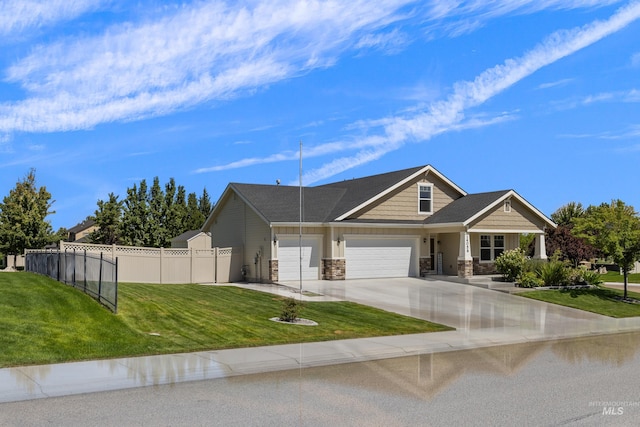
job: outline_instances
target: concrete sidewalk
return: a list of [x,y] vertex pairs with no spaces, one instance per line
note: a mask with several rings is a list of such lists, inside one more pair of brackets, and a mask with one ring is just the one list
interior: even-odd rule
[[[305,289],[322,295],[313,296],[304,291],[302,298],[308,300],[328,300],[345,299],[369,304],[416,317],[437,321],[456,327],[456,331],[320,342],[142,357],[138,357],[0,369],[0,402],[6,402],[173,383],[221,378],[254,373],[293,369],[501,345],[624,332],[640,330],[640,318],[615,319],[530,300],[480,288],[448,282],[413,279],[395,280],[391,287],[388,280],[382,285],[374,281],[342,283],[324,282],[305,284]],[[282,295],[301,295],[295,289],[273,285],[242,285],[247,287]]]

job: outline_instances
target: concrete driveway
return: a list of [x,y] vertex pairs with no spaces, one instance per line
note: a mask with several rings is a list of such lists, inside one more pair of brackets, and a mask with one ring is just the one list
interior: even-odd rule
[[[490,330],[523,336],[534,336],[539,339],[548,339],[597,333],[608,333],[634,329],[640,326],[640,318],[616,319],[566,307],[546,303],[478,287],[443,280],[412,278],[395,278],[391,279],[368,279],[337,281],[303,281],[303,290],[367,305],[402,314],[451,326],[459,330],[470,331]],[[287,283],[290,287],[298,288],[300,283]]]

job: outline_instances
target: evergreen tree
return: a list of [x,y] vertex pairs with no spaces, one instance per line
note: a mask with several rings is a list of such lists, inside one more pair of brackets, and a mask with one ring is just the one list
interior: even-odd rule
[[165,204],[164,194],[160,185],[158,177],[155,177],[149,195],[149,210],[148,231],[145,237],[147,238],[145,246],[156,247],[162,247],[166,246],[166,227],[164,215],[166,211]]
[[147,240],[149,217],[148,212],[149,210],[148,205],[147,184],[143,178],[138,188],[135,183],[132,188],[127,188],[127,198],[124,200],[122,222],[122,240],[125,245],[134,246],[144,246]]
[[31,169],[24,179],[18,182],[0,204],[0,251],[6,254],[14,255],[14,265],[19,254],[23,254],[25,249],[31,249],[42,248],[53,241],[54,237],[51,225],[46,219],[47,216],[54,213],[50,209],[53,203],[51,195],[44,186],[38,188],[36,184],[35,170]]
[[110,192],[108,201],[98,200],[98,208],[95,212],[95,216],[91,218],[95,221],[98,228],[89,235],[89,238],[92,243],[103,244],[117,244],[121,243],[121,235],[122,231],[121,227],[123,202],[118,200],[118,196]]
[[171,237],[171,239],[181,234],[189,229],[187,223],[187,211],[186,192],[184,186],[178,186],[176,195],[174,203],[172,207],[172,218],[175,223]]
[[[200,211],[205,219],[208,218],[212,210],[213,206],[207,191],[205,187],[201,196],[198,202],[198,206]],[[196,228],[200,228],[203,224],[199,224],[201,225]]]
[[187,206],[186,210],[187,212],[185,224],[185,231],[190,230],[197,230],[201,228],[204,223],[205,218],[202,212],[201,212],[196,193],[190,193],[188,196]]

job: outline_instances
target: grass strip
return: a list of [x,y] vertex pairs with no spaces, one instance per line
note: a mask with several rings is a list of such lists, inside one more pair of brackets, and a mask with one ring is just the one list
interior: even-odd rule
[[[569,289],[539,290],[517,294],[525,297],[556,304],[574,308],[616,318],[633,317],[640,316],[640,304],[636,303],[631,303],[620,300],[623,295],[623,291],[609,288],[593,288],[589,289]],[[640,300],[640,293],[628,292],[628,297],[636,300]]]
[[119,311],[116,316],[81,292],[43,276],[29,273],[0,273],[0,367],[183,352],[379,336],[408,334],[451,330],[449,327],[349,302],[305,302],[301,316],[318,322],[318,326],[308,327],[276,323],[268,319],[279,315],[282,307],[281,297],[265,293],[228,286],[119,284]]

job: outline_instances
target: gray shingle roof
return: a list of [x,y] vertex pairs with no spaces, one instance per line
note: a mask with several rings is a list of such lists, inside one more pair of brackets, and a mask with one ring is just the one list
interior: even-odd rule
[[[303,187],[303,222],[330,222],[359,206],[424,168],[425,165],[393,172],[337,182],[314,187]],[[299,218],[299,186],[289,186],[233,183],[229,186],[249,203],[269,222],[297,222]],[[499,191],[466,195],[456,200],[423,221],[386,221],[390,223],[427,224],[462,223],[500,198],[510,190]],[[356,222],[364,222],[361,220],[346,220]],[[372,220],[378,224],[382,221]]]
[[[325,222],[332,221],[343,214],[367,201],[425,167],[421,166],[393,172],[344,181],[313,187],[303,187],[303,217],[305,222]],[[230,187],[243,197],[264,217],[271,222],[295,222],[299,220],[299,186],[285,186],[231,183]]]
[[434,214],[425,220],[424,224],[434,224],[461,223],[467,220],[479,212],[499,199],[511,190],[503,190],[501,191],[487,192],[483,193],[469,194],[456,200],[444,207]]

